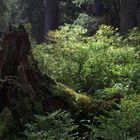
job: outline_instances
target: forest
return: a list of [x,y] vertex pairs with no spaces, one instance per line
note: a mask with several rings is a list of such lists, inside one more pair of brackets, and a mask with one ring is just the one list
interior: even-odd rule
[[0,140],[140,140],[140,0],[0,0]]

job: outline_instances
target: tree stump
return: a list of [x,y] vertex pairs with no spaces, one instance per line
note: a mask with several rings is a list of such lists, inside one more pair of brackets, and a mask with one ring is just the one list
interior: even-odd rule
[[85,111],[85,115],[92,107],[92,102],[90,98],[85,95],[78,94],[72,90],[61,84],[56,82],[49,76],[42,73],[37,64],[34,60],[30,64],[28,58],[33,57],[29,39],[26,31],[24,26],[20,25],[17,29],[11,27],[3,33],[2,42],[2,46],[0,49],[0,73],[1,77],[0,82],[0,139],[3,139],[9,135],[16,133],[24,129],[24,124],[31,120],[34,114],[49,112],[56,111],[54,110],[61,109],[75,111],[79,109]]

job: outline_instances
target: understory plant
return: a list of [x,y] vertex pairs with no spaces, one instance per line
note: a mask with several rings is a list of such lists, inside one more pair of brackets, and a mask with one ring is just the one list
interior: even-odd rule
[[105,140],[139,140],[140,138],[140,97],[138,96],[131,96],[122,100],[121,104],[118,105],[118,108],[119,109],[106,112],[106,115],[101,115],[95,119],[97,124],[99,124],[98,126],[94,125],[88,125],[87,127],[91,129],[90,140],[102,138]]
[[65,24],[67,25],[61,27],[57,30],[53,32],[50,32],[49,36],[51,40],[51,43],[38,45],[34,48],[34,54],[36,59],[37,59],[41,69],[50,75],[59,82],[60,82],[74,89],[79,92],[87,92],[91,90],[91,87],[95,91],[106,88],[111,88],[117,84],[121,84],[124,88],[132,85],[132,81],[136,74],[135,72],[140,65],[139,62],[139,39],[137,39],[139,35],[139,31],[137,29],[133,29],[127,37],[123,37],[119,35],[118,30],[106,25],[102,25],[95,35],[89,37],[85,36],[86,30],[82,27],[78,25],[71,25]]
[[57,110],[59,111],[56,111],[47,115],[47,116],[36,115],[35,118],[35,119],[32,123],[26,124],[26,128],[25,132],[24,132],[28,140],[73,140],[76,134],[75,135],[74,130],[78,127],[74,124],[74,120],[71,117],[70,113],[69,113],[65,111]]

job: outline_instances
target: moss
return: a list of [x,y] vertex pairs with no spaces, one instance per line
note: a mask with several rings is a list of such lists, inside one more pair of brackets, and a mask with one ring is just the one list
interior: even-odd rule
[[51,92],[52,92],[54,96],[59,96],[67,102],[71,108],[75,110],[75,109],[79,109],[79,108],[84,111],[89,112],[89,110],[91,110],[94,105],[94,103],[92,99],[88,96],[83,94],[77,93],[71,89],[60,83],[56,83],[58,84],[56,85],[51,88]]
[[86,95],[83,93],[77,93],[71,89],[64,85],[60,83],[57,83],[57,84],[51,87],[50,86],[50,91],[54,97],[58,97],[65,101],[69,106],[70,111],[74,112],[78,112],[83,114],[87,114],[91,113],[96,114],[101,114],[105,111],[103,110],[109,110],[118,108],[117,107],[117,106],[115,102],[111,100],[108,101],[102,100],[101,101],[95,100],[91,97]]

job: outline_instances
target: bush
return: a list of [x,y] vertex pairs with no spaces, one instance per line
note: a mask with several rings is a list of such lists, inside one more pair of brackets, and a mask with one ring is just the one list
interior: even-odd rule
[[[131,32],[128,37],[124,38],[117,33],[117,29],[115,29],[109,26],[102,25],[95,35],[88,37],[84,36],[86,30],[81,27],[82,26],[76,25],[66,25],[58,30],[50,33],[50,38],[53,39],[54,43],[37,45],[34,49],[35,56],[39,63],[42,70],[52,76],[56,80],[65,84],[73,88],[78,91],[87,91],[91,88],[94,88],[96,92],[96,90],[113,87],[116,84],[122,84],[125,86],[129,86],[133,73],[139,65],[139,61],[138,52],[135,47],[131,45],[134,41],[136,45],[139,40],[137,39],[133,40],[133,35],[138,37],[138,32]],[[129,42],[130,38],[132,40]]]
[[82,35],[87,31],[81,27],[77,25],[73,26],[67,25],[66,26],[61,28],[60,30],[53,32],[50,33],[50,36],[53,36],[55,43],[47,45],[46,44],[38,45],[38,46],[34,48],[34,53],[39,63],[41,68],[55,79],[58,81],[68,85],[72,87],[77,87],[79,84],[81,76],[81,71],[84,61],[87,59],[88,55],[87,39]]
[[[73,88],[77,91],[81,92],[85,91],[86,92],[95,99],[104,103],[111,103],[115,106],[116,110],[113,110],[111,106],[108,111],[98,112],[103,115],[96,114],[95,110],[91,111],[94,115],[91,114],[90,119],[88,122],[94,122],[87,127],[92,131],[90,135],[91,139],[119,140],[135,140],[140,139],[140,122],[140,109],[139,111],[140,105],[140,79],[140,65],[139,60],[140,56],[139,41],[140,32],[135,28],[132,30],[130,32],[127,36],[123,37],[119,35],[118,30],[113,28],[113,27],[102,25],[95,35],[89,37],[85,36],[86,30],[78,25],[66,25],[57,30],[50,33],[51,43],[38,45],[34,48],[34,52],[35,56],[39,63],[41,69],[50,75],[59,82],[60,82]],[[117,97],[119,94],[123,99],[118,102],[114,103],[114,97]],[[53,131],[50,129],[51,132],[56,133],[57,138],[63,137],[63,136],[58,135],[57,131]],[[64,137],[65,138],[69,137],[69,131],[66,131],[66,135]],[[52,138],[50,134],[47,130],[47,137]],[[61,124],[58,128],[58,130],[61,130]],[[34,132],[38,132],[35,129]],[[108,100],[107,102],[104,100]]]
[[108,112],[106,112],[106,116],[101,116],[96,118],[96,123],[101,124],[97,127],[94,126],[96,125],[92,125],[88,126],[92,131],[90,136],[92,140],[93,139],[103,138],[105,140],[131,140],[136,140],[140,139],[140,101],[140,97],[134,96],[133,97],[127,99],[127,98],[123,100],[122,101],[120,105],[118,105],[119,109],[120,110],[115,110]]
[[35,121],[29,124],[26,124],[27,129],[25,130],[25,134],[27,138],[27,139],[32,140],[73,140],[74,138],[74,130],[78,127],[74,124],[73,120],[68,112],[63,112],[60,110],[58,111],[57,111],[47,115],[48,116],[35,116]]

